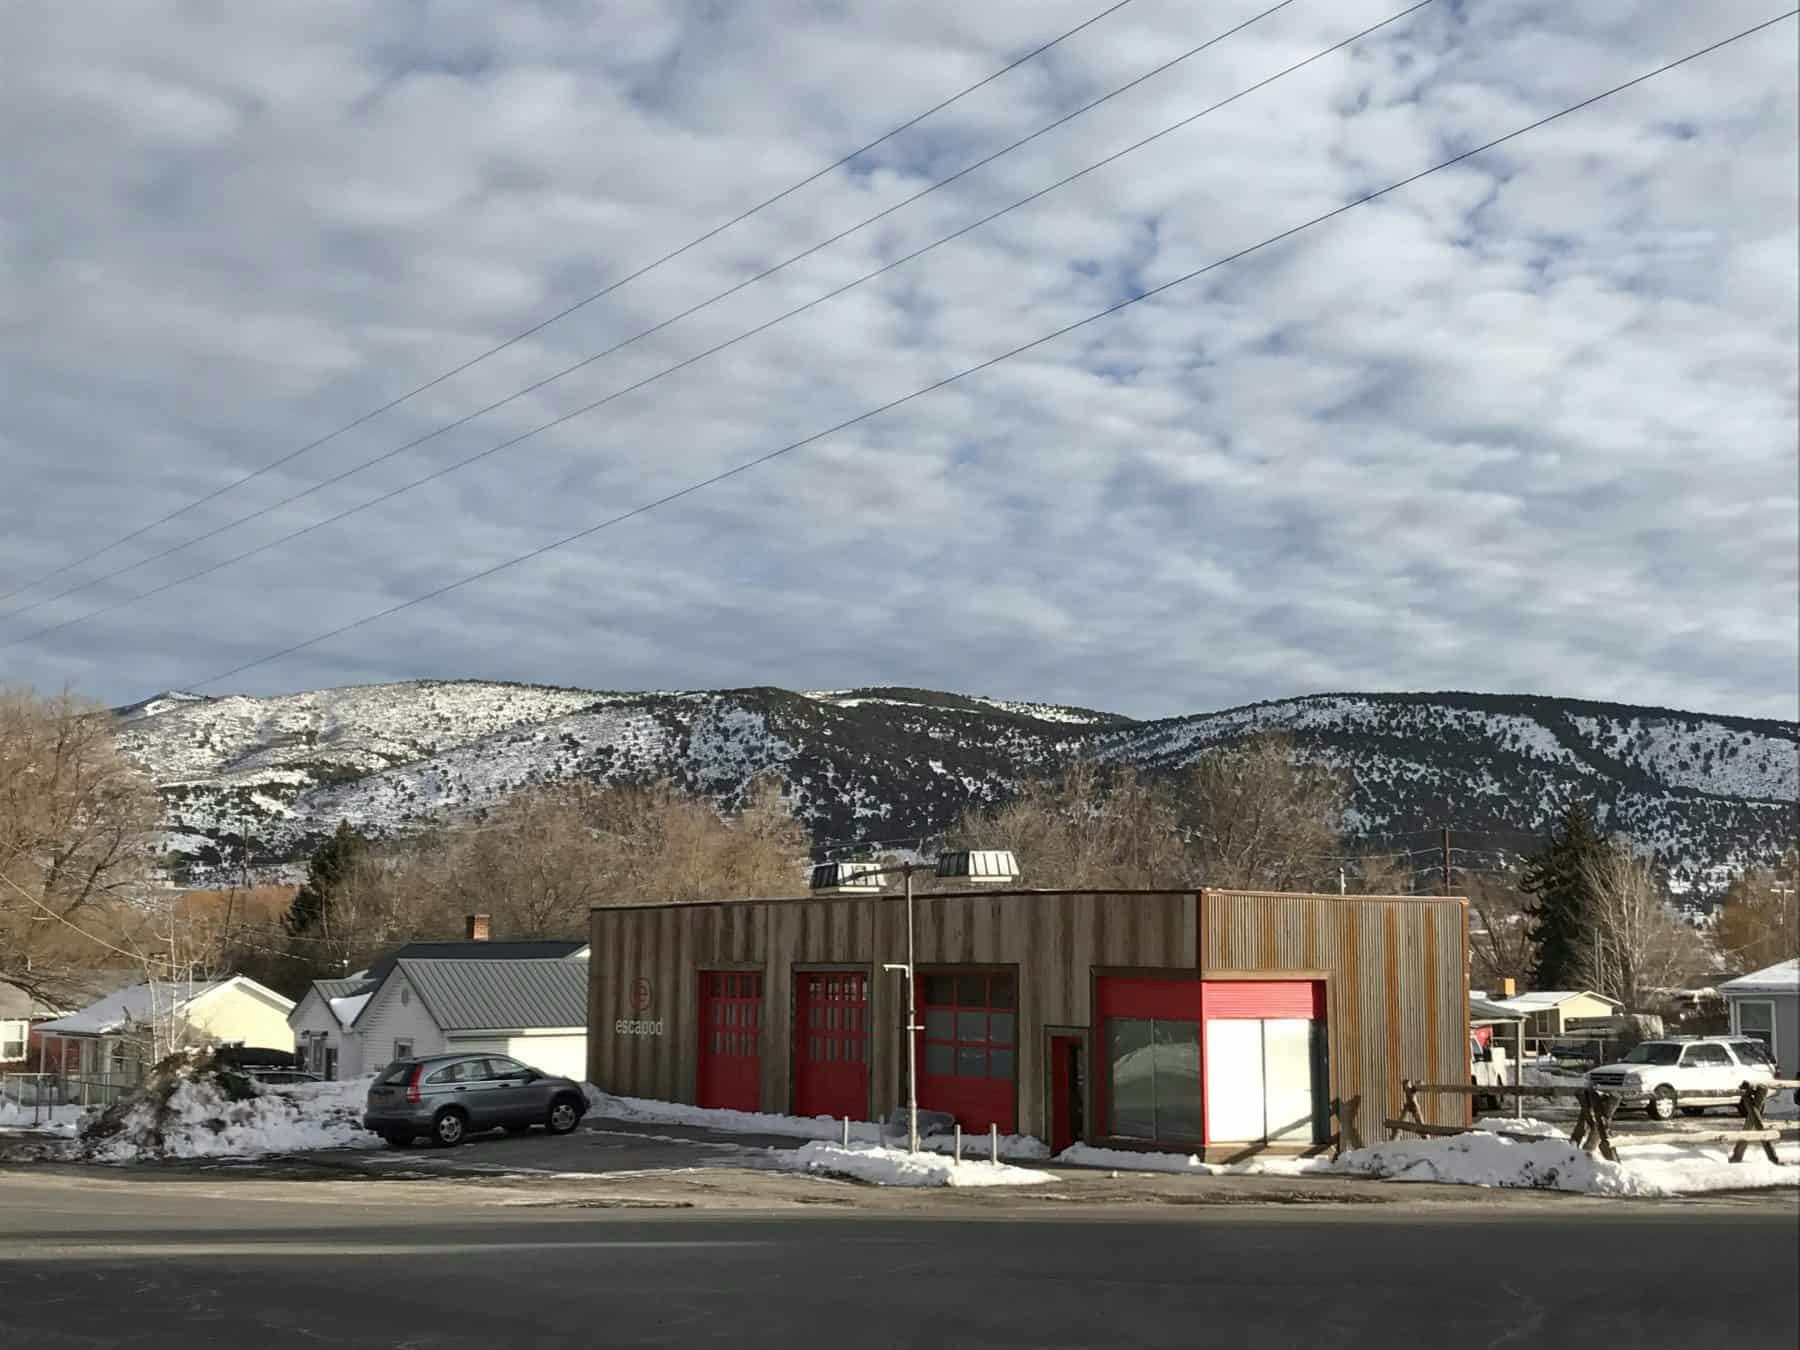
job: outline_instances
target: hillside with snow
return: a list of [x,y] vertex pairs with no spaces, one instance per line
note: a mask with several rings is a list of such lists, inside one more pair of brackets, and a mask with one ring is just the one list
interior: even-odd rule
[[1463,694],[1319,695],[1146,723],[1088,709],[898,688],[797,692],[772,689],[627,694],[496,683],[420,681],[258,698],[166,694],[120,710],[126,750],[150,772],[166,805],[166,845],[185,881],[204,882],[244,858],[261,874],[289,873],[341,819],[382,837],[489,810],[518,788],[582,777],[605,782],[669,779],[730,809],[756,775],[777,774],[820,849],[839,851],[858,842],[906,844],[946,829],[969,804],[991,804],[1078,755],[1137,767],[1149,774],[1178,773],[1208,751],[1271,729],[1290,736],[1297,757],[1334,768],[1348,786],[1347,834],[1370,845],[1427,846],[1426,835],[1448,825],[1470,867],[1519,851],[1571,800],[1595,802],[1605,823],[1658,850],[1680,884],[1709,888],[1725,873],[1776,854],[1792,835],[1800,782],[1800,728],[1793,724],[1537,697]]

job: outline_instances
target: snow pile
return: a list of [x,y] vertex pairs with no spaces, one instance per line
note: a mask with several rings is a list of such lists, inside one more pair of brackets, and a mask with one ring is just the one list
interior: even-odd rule
[[236,1157],[350,1147],[375,1147],[380,1141],[360,1125],[367,1089],[367,1080],[279,1086],[263,1085],[204,1060],[170,1060],[157,1067],[144,1087],[85,1122],[80,1131],[81,1152],[93,1160],[118,1162],[160,1158]]
[[1520,1134],[1546,1138],[1567,1138],[1570,1128],[1568,1122],[1548,1121],[1534,1117],[1486,1116],[1476,1120],[1473,1126],[1475,1130],[1493,1133]]
[[1138,1172],[1151,1172],[1206,1176],[1297,1176],[1334,1170],[1332,1160],[1326,1155],[1307,1156],[1269,1155],[1237,1163],[1205,1163],[1197,1155],[1117,1150],[1077,1143],[1056,1156],[1053,1161],[1060,1164]]
[[1055,1180],[1051,1173],[984,1161],[957,1162],[937,1154],[913,1154],[902,1148],[890,1148],[877,1145],[852,1145],[849,1149],[837,1143],[813,1141],[792,1152],[777,1155],[776,1165],[784,1169],[837,1177],[846,1177],[879,1185],[923,1187],[931,1186],[982,1187],[1029,1185]]
[[0,1131],[33,1130],[45,1133],[72,1136],[76,1133],[85,1109],[80,1104],[36,1107],[19,1104],[0,1098]]
[[[589,1083],[584,1085],[590,1116],[637,1123],[682,1125],[719,1131],[816,1140],[843,1140],[843,1118],[827,1116],[807,1117],[692,1106],[656,1100],[612,1095]],[[1001,1157],[1038,1161],[1050,1158],[1050,1150],[1042,1141],[1031,1135],[1003,1134],[997,1139]],[[887,1144],[897,1138],[904,1143],[904,1129],[897,1133],[877,1122],[852,1121],[849,1136],[853,1143]],[[920,1150],[949,1155],[956,1148],[953,1135],[946,1133],[920,1138]],[[990,1146],[987,1134],[965,1134],[962,1149],[966,1157],[986,1156]]]
[[1634,1144],[1629,1138],[1614,1139],[1622,1158],[1617,1164],[1587,1153],[1557,1136],[1518,1142],[1482,1129],[1449,1138],[1395,1141],[1347,1153],[1328,1168],[1334,1172],[1402,1182],[1430,1182],[1488,1187],[1549,1189],[1604,1196],[1657,1197],[1730,1190],[1800,1186],[1800,1148],[1784,1144],[1779,1150],[1780,1164],[1771,1163],[1758,1151],[1739,1164],[1729,1163],[1729,1145]]

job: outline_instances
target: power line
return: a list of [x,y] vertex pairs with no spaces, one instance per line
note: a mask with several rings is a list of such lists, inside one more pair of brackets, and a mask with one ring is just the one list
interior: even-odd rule
[[[128,564],[7,612],[0,619],[11,619],[132,572],[277,511],[513,403],[708,308],[849,237],[1079,117],[1295,2],[1281,0],[1272,6],[1039,128],[846,228],[696,304],[495,401],[274,502]],[[1421,0],[1413,6],[1036,192],[790,310],[543,425],[433,471],[357,505],[154,588],[0,644],[0,651],[68,628],[217,571],[432,482],[641,389],[806,312],[1047,195],[1433,2]]]
[[1125,7],[1132,0],[1117,0],[1112,5],[865,144],[669,252],[437,376],[316,439],[83,556],[55,568],[0,595],[2,601],[98,557],[321,446],[487,360],[752,217],[924,121]]
[[980,362],[806,436],[581,529],[397,603],[239,665],[187,687],[196,689],[209,686],[393,615],[589,537],[728,480],[958,382],[1287,239],[1405,187],[1794,17],[1800,10],[1789,10],[1544,116],[1238,250]]

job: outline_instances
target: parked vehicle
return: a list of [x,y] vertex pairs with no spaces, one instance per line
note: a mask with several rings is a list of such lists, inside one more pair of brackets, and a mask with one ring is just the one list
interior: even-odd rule
[[[1621,1060],[1589,1071],[1585,1078],[1590,1088],[1619,1095],[1624,1106],[1642,1106],[1654,1120],[1668,1120],[1679,1110],[1690,1115],[1701,1115],[1709,1105],[1739,1106],[1744,1082],[1771,1081],[1776,1077],[1775,1068],[1761,1042],[1749,1038],[1720,1036],[1688,1039],[1662,1039],[1642,1042]],[[1688,1093],[1705,1093],[1701,1098],[1689,1097]]]
[[[1513,1072],[1510,1058],[1503,1047],[1493,1044],[1490,1037],[1485,1043],[1480,1037],[1470,1035],[1470,1084],[1475,1087],[1501,1087],[1513,1083]],[[1473,1099],[1473,1106],[1478,1111],[1499,1109],[1503,1098],[1497,1093],[1477,1093]]]
[[576,1129],[587,1107],[581,1085],[570,1079],[548,1075],[505,1056],[453,1053],[394,1061],[379,1075],[369,1090],[363,1125],[395,1147],[404,1147],[419,1135],[429,1136],[437,1146],[450,1147],[460,1144],[468,1134],[500,1128],[519,1133],[541,1124],[552,1134],[566,1134]]

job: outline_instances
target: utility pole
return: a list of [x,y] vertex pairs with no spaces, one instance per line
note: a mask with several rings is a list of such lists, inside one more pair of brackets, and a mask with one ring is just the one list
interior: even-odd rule
[[1451,894],[1451,858],[1450,829],[1446,826],[1442,832],[1442,855],[1441,874],[1442,894],[1447,897]]

